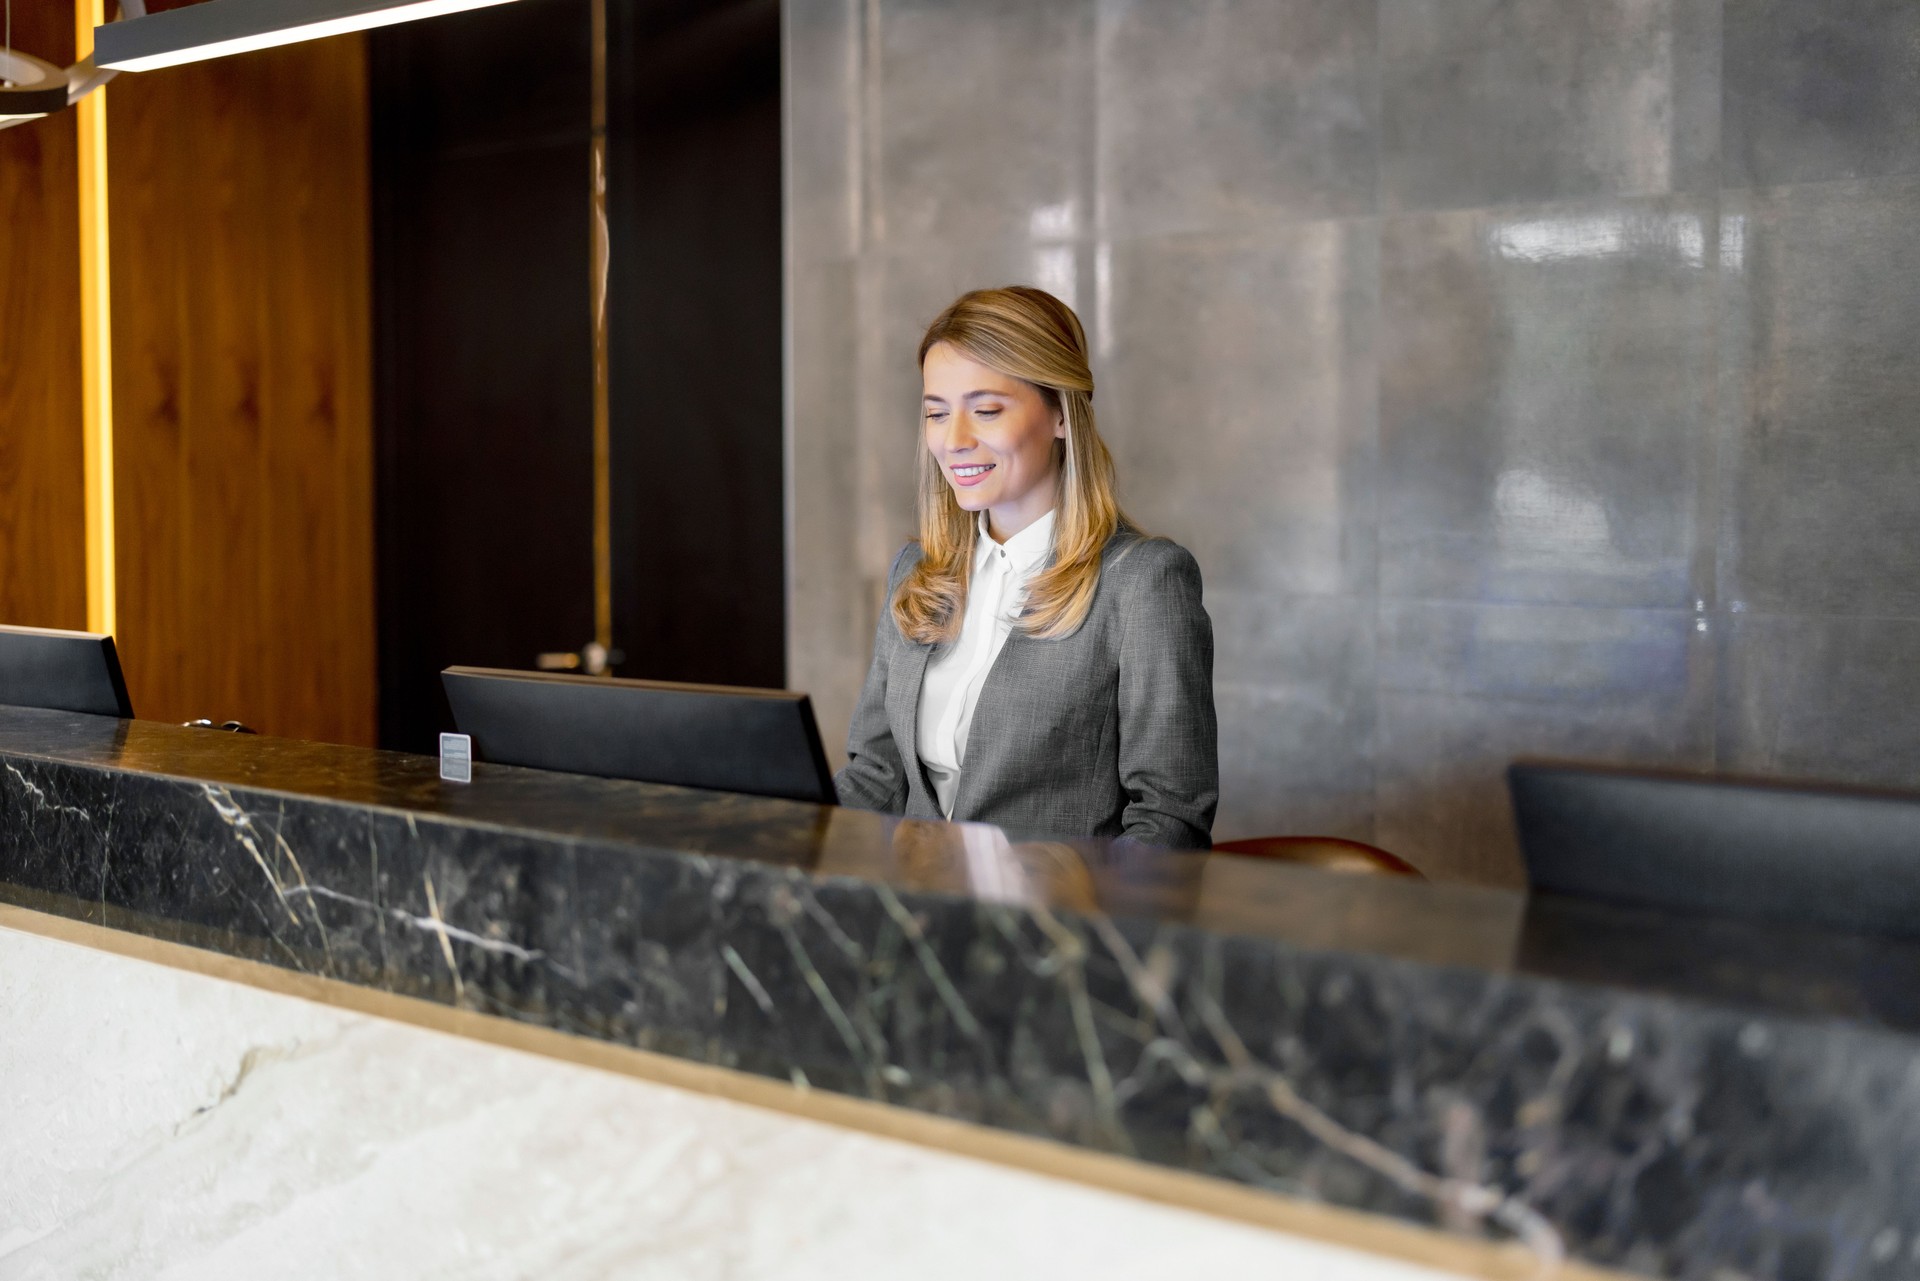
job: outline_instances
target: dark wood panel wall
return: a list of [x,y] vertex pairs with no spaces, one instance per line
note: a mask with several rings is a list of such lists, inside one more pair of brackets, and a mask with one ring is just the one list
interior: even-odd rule
[[778,0],[632,0],[609,8],[611,268],[615,635],[632,676],[775,687],[785,685],[785,531],[783,453],[781,50]]
[[401,24],[370,33],[375,190],[376,406],[382,746],[431,751],[437,731],[452,727],[437,678],[454,663],[528,669],[540,652],[576,650],[594,636],[591,323],[589,310],[590,26],[587,0],[524,0],[442,19]]
[[[80,628],[86,623],[77,172],[77,134],[72,113],[63,114],[0,131],[0,624]],[[19,5],[12,19],[15,46],[61,66],[71,61],[74,39],[72,10],[58,3]]]
[[[575,650],[593,636],[591,323],[589,227],[591,28],[589,0],[526,1],[372,32],[382,744],[428,751],[447,720],[436,672],[452,662],[530,668],[540,652]],[[608,0],[613,635],[622,676],[779,686],[784,675],[779,8],[772,0]]]
[[145,717],[239,719],[269,734],[371,744],[375,722],[365,41],[349,36],[119,78],[110,86],[109,145],[120,645],[136,710]]

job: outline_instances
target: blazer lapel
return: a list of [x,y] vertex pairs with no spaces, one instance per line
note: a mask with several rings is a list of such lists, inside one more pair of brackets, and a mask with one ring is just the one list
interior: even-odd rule
[[917,731],[918,711],[925,671],[934,650],[932,645],[906,641],[906,651],[889,680],[888,693],[889,716],[903,765],[918,782],[923,794],[931,799],[933,791],[917,752]]
[[979,786],[979,781],[998,769],[997,752],[1006,746],[995,727],[1003,721],[1001,710],[1010,683],[1017,684],[1026,646],[1034,643],[1017,629],[1010,633],[983,679],[969,727],[967,747],[956,792],[953,813],[957,821],[964,821],[970,812],[967,808]]
[[[1005,750],[1007,745],[992,727],[1002,719],[1000,709],[1010,684],[1017,688],[1032,639],[1016,625],[1009,634],[983,680],[970,724],[967,748],[956,793],[953,814],[957,820],[964,820],[971,811],[967,808],[980,785],[980,780],[999,768],[996,752]],[[1057,553],[1051,550],[1032,572],[1036,575],[1051,567]]]

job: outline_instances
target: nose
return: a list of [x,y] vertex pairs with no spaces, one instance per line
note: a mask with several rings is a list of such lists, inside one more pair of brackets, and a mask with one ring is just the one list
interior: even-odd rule
[[960,413],[950,414],[942,444],[943,452],[950,454],[964,452],[973,448],[976,443],[970,428],[967,415]]

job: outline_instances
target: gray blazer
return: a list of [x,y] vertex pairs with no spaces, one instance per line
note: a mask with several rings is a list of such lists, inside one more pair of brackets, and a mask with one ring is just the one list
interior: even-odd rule
[[[1212,689],[1213,642],[1197,563],[1180,545],[1122,529],[1105,545],[1097,592],[1084,624],[1070,637],[1038,639],[1013,631],[986,676],[973,715],[952,818],[992,823],[1019,837],[1126,837],[1164,847],[1208,849],[1218,793],[1217,731]],[[847,765],[834,780],[844,805],[922,818],[942,818],[916,750],[915,735],[923,675],[937,647],[907,640],[884,607],[876,631],[872,663],[850,728]],[[887,600],[921,552],[913,541],[894,559]]]

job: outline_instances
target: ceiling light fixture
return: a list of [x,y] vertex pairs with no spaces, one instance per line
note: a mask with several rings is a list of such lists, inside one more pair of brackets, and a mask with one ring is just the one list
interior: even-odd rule
[[504,0],[203,0],[199,3],[95,28],[95,60],[100,67],[120,71],[143,71],[508,2]]
[[[4,45],[0,45],[0,130],[53,114],[76,102],[117,74],[112,70],[100,68],[91,54],[65,70],[11,47],[11,0],[7,0]],[[119,6],[121,22],[144,16],[144,0],[121,0]]]
[[0,123],[10,123],[33,118],[63,109],[68,103],[68,79],[67,72],[36,57],[8,49],[0,52]]

